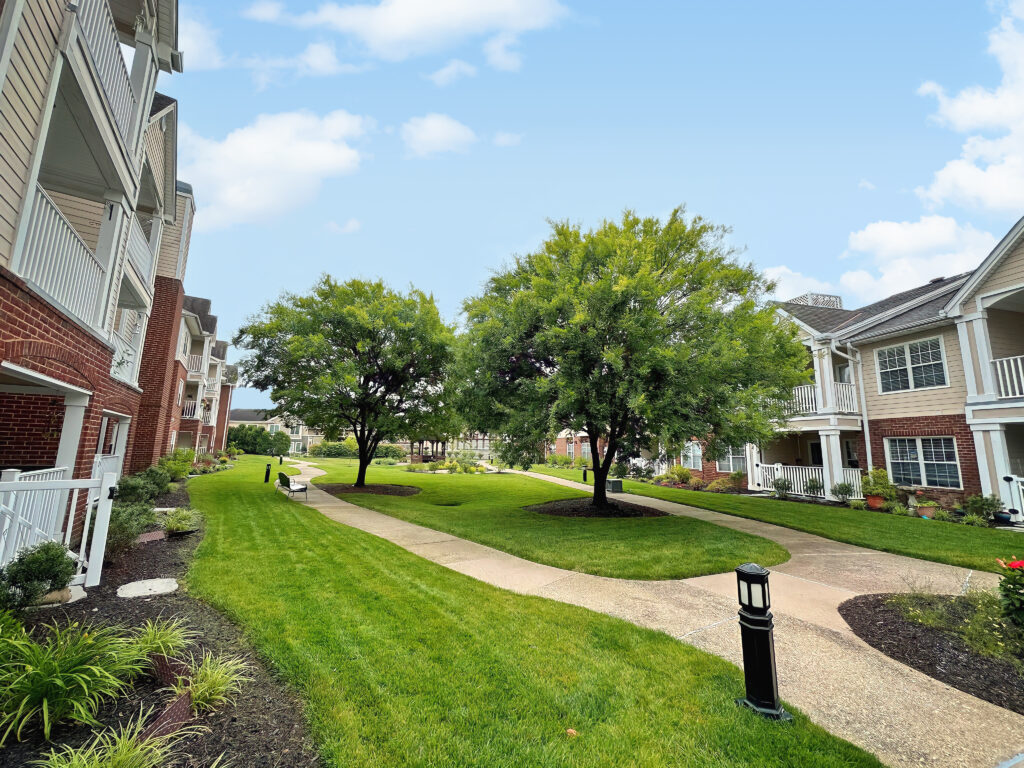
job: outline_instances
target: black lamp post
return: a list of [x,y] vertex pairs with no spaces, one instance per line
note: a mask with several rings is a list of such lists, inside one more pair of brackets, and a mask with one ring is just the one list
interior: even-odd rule
[[746,690],[746,697],[736,702],[767,718],[786,721],[793,717],[783,709],[779,698],[773,635],[773,617],[770,611],[770,591],[768,578],[771,571],[753,563],[747,563],[736,568],[738,587],[739,611]]
[[[1003,477],[1003,480],[1008,483],[1009,487],[1011,503],[1014,497],[1013,486],[1015,479],[1013,476],[1008,475]],[[1007,513],[1012,516],[1019,513],[1020,510],[1013,508],[1008,508]]]
[[265,477],[264,481],[265,483],[269,483],[270,476],[271,470],[271,465],[269,462],[266,466]]

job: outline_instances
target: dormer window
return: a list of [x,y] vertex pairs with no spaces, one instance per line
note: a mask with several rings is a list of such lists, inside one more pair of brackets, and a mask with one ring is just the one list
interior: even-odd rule
[[947,386],[948,380],[941,337],[928,339],[882,348],[876,351],[880,393],[887,393]]

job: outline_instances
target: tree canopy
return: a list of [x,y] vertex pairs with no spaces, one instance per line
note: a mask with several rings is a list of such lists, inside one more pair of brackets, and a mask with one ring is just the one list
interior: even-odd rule
[[265,455],[270,455],[271,441],[270,433],[264,427],[253,424],[244,424],[230,427],[227,436],[227,445],[233,445],[248,454]]
[[239,365],[243,377],[252,387],[269,392],[278,407],[271,413],[288,414],[333,439],[350,429],[359,446],[359,470],[356,485],[365,485],[365,472],[379,443],[418,433],[425,424],[433,424],[451,405],[446,388],[454,338],[452,328],[443,322],[432,297],[412,288],[406,295],[392,290],[380,281],[350,280],[344,283],[324,275],[308,295],[285,294],[241,328],[233,342],[250,353]]
[[778,324],[765,296],[771,286],[751,265],[739,263],[724,242],[726,230],[676,208],[665,222],[625,212],[620,223],[606,222],[591,232],[565,222],[553,223],[550,237],[536,252],[515,259],[511,266],[490,278],[482,295],[466,301],[467,337],[461,353],[463,411],[473,427],[502,437],[503,460],[523,465],[537,458],[542,445],[563,429],[587,432],[595,467],[595,504],[606,504],[604,484],[613,461],[662,445],[679,445],[694,437],[707,441],[707,456],[715,459],[727,446],[767,440],[793,386],[804,381],[806,354],[789,327]]

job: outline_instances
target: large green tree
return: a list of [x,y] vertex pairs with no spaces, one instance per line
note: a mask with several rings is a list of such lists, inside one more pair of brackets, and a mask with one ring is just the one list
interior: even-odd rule
[[538,456],[538,447],[561,429],[587,432],[594,461],[594,505],[606,506],[605,482],[613,462],[658,445],[678,445],[695,436],[708,441],[707,455],[713,459],[731,445],[765,441],[773,435],[773,420],[782,416],[782,403],[804,378],[805,353],[788,326],[778,324],[765,295],[771,286],[755,269],[736,260],[734,252],[723,243],[726,230],[697,217],[688,218],[680,207],[664,222],[626,212],[620,223],[608,222],[590,232],[568,223],[553,223],[550,237],[537,252],[515,259],[513,265],[489,279],[483,294],[466,302],[467,334],[461,356],[463,409],[472,426],[502,437],[503,459],[522,465]]
[[277,406],[275,410],[322,432],[331,440],[350,429],[359,446],[357,486],[365,486],[366,470],[379,443],[419,432],[421,426],[451,406],[446,387],[454,340],[452,328],[443,322],[432,297],[412,288],[406,295],[389,289],[383,282],[355,280],[340,282],[324,275],[309,295],[286,294],[241,328],[233,342],[250,352],[239,366],[244,379],[259,390],[269,391]]

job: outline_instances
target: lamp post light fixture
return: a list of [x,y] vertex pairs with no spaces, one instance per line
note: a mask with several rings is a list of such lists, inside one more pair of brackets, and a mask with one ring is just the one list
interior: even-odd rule
[[783,709],[779,698],[774,646],[769,580],[770,571],[754,563],[746,563],[736,568],[744,672],[746,691],[746,698],[737,700],[737,704],[747,707],[767,718],[785,721],[792,720],[792,716]]

